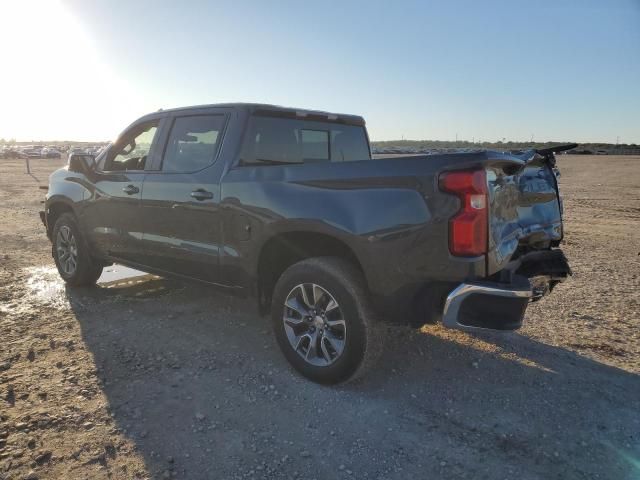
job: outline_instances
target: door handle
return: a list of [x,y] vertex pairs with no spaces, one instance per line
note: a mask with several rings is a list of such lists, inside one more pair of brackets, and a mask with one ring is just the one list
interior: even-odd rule
[[131,195],[135,194],[139,192],[139,188],[133,185],[128,185],[122,189],[125,194]]
[[208,199],[212,199],[213,197],[213,193],[205,190],[203,189],[198,189],[191,192],[190,196],[195,199],[199,201],[202,201]]

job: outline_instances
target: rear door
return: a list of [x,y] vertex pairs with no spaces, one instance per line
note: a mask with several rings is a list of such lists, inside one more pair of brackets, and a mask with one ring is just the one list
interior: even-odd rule
[[168,133],[157,163],[145,176],[141,203],[144,219],[144,231],[143,238],[145,250],[139,261],[152,268],[215,283],[219,280],[219,261],[221,240],[220,193],[219,183],[222,163],[218,158],[229,114],[223,109],[207,108],[184,114],[178,113],[169,117]]
[[84,204],[82,220],[90,241],[95,249],[103,255],[129,260],[136,261],[142,245],[142,214],[140,202],[145,171],[150,165],[157,150],[157,141],[163,120],[159,118],[137,123],[122,134],[101,160],[97,168],[91,185],[92,193]]

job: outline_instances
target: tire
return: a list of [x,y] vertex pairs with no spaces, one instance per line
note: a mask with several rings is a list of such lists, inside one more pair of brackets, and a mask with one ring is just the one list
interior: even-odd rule
[[347,261],[334,257],[317,257],[301,261],[288,268],[277,281],[272,299],[271,316],[276,339],[284,355],[292,366],[305,377],[317,383],[334,384],[359,378],[374,365],[382,347],[378,324],[373,314],[363,274]]
[[[56,220],[52,234],[52,255],[61,278],[70,286],[89,286],[94,285],[102,273],[103,266],[91,257],[88,245],[78,226],[75,216],[70,213],[64,213]],[[75,252],[75,266],[69,262],[69,252]]]

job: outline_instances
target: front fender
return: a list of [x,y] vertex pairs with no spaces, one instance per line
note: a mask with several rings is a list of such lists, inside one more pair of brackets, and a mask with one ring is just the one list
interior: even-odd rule
[[50,174],[48,191],[45,198],[45,216],[47,223],[48,234],[53,226],[50,220],[50,216],[56,205],[63,204],[66,209],[71,209],[81,222],[80,204],[89,196],[88,182],[84,175],[73,172],[69,172],[66,168],[62,168]]

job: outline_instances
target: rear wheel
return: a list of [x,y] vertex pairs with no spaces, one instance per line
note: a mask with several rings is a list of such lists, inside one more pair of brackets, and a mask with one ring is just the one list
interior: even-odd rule
[[91,257],[87,243],[81,233],[74,215],[70,213],[64,213],[56,220],[52,234],[52,254],[60,275],[67,284],[73,286],[81,286],[94,285],[102,272],[104,266]]
[[339,258],[331,257],[316,257],[296,263],[284,272],[276,284],[272,304],[272,321],[277,341],[285,356],[295,369],[308,378],[319,383],[335,383],[359,377],[373,364],[381,347],[377,324],[373,317],[363,276],[353,265]]

